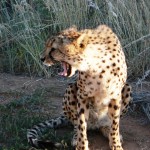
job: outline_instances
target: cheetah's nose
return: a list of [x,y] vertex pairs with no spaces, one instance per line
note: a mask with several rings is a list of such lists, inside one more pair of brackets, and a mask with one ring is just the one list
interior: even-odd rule
[[44,62],[45,61],[45,57],[41,58],[41,61]]

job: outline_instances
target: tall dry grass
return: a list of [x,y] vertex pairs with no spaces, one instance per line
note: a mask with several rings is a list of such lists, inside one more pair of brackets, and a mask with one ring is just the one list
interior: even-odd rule
[[127,60],[128,66],[128,73],[130,77],[135,78],[138,76],[142,76],[147,70],[150,70],[150,5],[149,0],[141,0],[143,1],[135,0],[103,0],[94,0],[96,1],[88,0],[81,0],[83,1],[76,0],[72,1],[64,0],[27,0],[5,0],[0,0],[0,52],[0,72],[4,71],[14,73],[26,73],[30,75],[36,74],[39,75],[47,75],[52,74],[52,70],[48,70],[42,66],[39,60],[39,56],[44,46],[44,42],[48,35],[51,35],[59,31],[72,25],[76,25],[79,29],[88,28],[93,28],[100,24],[106,24],[112,27],[119,37],[121,41],[124,48]]

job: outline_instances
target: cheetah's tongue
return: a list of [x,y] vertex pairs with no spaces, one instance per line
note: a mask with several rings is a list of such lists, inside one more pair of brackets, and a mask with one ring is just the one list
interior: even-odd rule
[[66,76],[67,76],[67,64],[64,62],[62,62],[63,72],[60,72],[59,75]]

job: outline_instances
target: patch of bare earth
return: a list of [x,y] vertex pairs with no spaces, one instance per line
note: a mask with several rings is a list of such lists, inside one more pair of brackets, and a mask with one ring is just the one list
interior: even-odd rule
[[[15,76],[8,74],[1,73],[0,76],[0,104],[5,104],[10,102],[13,100],[18,98],[22,93],[25,94],[31,94],[37,89],[41,88],[45,88],[47,92],[45,96],[45,98],[50,100],[55,107],[54,108],[54,116],[58,116],[58,113],[60,113],[62,109],[61,110],[61,105],[62,97],[66,87],[66,82],[60,82],[58,79],[54,78],[49,79],[37,78],[32,78],[24,76]],[[121,132],[123,136],[124,140],[123,146],[125,150],[150,150],[150,124],[142,124],[141,121],[141,115],[134,117],[136,116],[130,115],[125,116],[121,121]],[[109,150],[108,141],[108,140],[101,135],[99,131],[89,131],[88,133],[90,149],[93,150]],[[150,90],[150,86],[146,86],[146,90],[148,91]],[[63,132],[60,133],[64,134]],[[56,94],[57,96],[54,95]]]

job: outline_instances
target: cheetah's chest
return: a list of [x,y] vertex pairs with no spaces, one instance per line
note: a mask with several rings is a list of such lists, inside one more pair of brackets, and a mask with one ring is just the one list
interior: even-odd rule
[[90,129],[95,129],[99,128],[103,126],[110,126],[111,122],[108,116],[108,107],[105,106],[105,107],[102,106],[98,108],[93,106],[94,105],[90,105],[89,119],[87,123],[87,128]]

